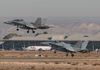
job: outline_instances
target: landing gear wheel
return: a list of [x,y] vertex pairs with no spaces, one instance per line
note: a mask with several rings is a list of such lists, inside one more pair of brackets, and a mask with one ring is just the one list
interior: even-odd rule
[[65,55],[68,56],[68,54]]
[[53,52],[56,53],[56,51]]
[[32,32],[35,33],[35,31]]
[[71,54],[72,58],[74,55],[75,54]]
[[26,32],[29,33],[29,31]]
[[19,29],[16,29],[16,31],[19,31]]
[[68,55],[68,50],[66,55],[67,57]]

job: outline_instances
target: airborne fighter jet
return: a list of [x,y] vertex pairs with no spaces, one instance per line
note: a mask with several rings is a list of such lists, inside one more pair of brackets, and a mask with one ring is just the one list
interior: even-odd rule
[[41,18],[38,18],[34,23],[32,22],[27,22],[22,19],[16,19],[12,21],[8,21],[3,23],[12,25],[17,26],[17,29],[15,30],[19,31],[18,27],[19,28],[26,29],[28,30],[27,33],[29,33],[29,30],[32,30],[33,34],[34,33],[36,32],[33,30],[42,29],[47,29],[51,27],[49,26],[47,26],[45,25],[47,18],[44,18],[42,21]]
[[71,53],[71,55],[73,58],[74,54],[72,54],[74,52],[85,52],[89,50],[86,49],[88,42],[89,41],[83,41],[85,42],[79,41],[74,45],[69,44],[59,41],[61,42],[54,41],[56,42],[41,42],[41,45],[47,45],[51,46],[55,48],[54,52],[55,54],[57,50],[60,51],[67,52],[66,56],[68,56],[68,52],[72,52]]

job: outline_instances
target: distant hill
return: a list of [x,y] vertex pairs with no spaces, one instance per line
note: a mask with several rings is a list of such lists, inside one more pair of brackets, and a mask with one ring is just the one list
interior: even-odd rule
[[22,36],[15,33],[11,33],[7,35],[2,39],[9,39],[13,37],[22,37]]

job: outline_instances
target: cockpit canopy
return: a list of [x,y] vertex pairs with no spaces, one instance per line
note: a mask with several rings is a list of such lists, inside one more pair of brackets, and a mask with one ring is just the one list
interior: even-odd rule
[[14,19],[16,20],[12,20],[15,21],[23,21],[23,19]]

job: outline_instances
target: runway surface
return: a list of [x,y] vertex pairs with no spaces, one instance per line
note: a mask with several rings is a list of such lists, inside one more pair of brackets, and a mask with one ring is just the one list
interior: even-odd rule
[[10,58],[2,58],[4,57],[0,58],[1,59],[94,59],[98,60],[96,59],[100,60],[100,58],[72,58],[74,57],[70,58],[67,58],[55,57],[56,58],[52,57],[39,57],[35,58],[37,57],[31,58],[22,58],[24,57],[20,58],[14,58],[16,57]]
[[33,57],[35,58],[28,57],[30,58],[26,57],[27,58],[23,57],[18,57],[20,58],[16,57],[12,57],[14,58],[8,57],[1,57],[0,60],[0,62],[100,62],[100,59],[98,58],[68,58],[62,57],[64,58],[58,57]]

